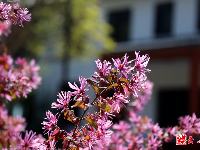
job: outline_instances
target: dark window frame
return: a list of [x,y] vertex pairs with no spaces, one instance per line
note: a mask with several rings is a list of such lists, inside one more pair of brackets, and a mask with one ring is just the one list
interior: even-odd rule
[[121,10],[115,10],[109,11],[108,16],[108,20],[109,24],[113,27],[113,33],[111,35],[116,42],[122,42],[129,41],[130,39],[130,31],[131,27],[130,24],[131,22],[130,21],[131,17],[132,13],[131,15],[131,10],[129,9],[123,9]]
[[[158,113],[157,111],[159,125],[162,127],[165,127],[178,125],[178,119],[180,116],[184,116],[188,114],[189,96],[189,89],[187,88],[160,88],[158,92],[158,104],[157,109],[158,107]],[[171,119],[168,119],[169,118]]]
[[200,0],[198,0],[197,3],[197,27],[199,33],[200,31]]
[[155,35],[157,38],[164,37],[168,37],[172,35],[173,19],[173,14],[174,4],[170,1],[171,2],[161,3],[160,3],[156,5],[155,14],[155,27],[154,31]]

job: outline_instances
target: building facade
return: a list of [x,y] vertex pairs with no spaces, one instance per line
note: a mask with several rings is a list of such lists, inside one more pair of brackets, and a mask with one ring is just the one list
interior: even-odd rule
[[101,0],[99,5],[102,9],[103,17],[113,26],[113,37],[117,43],[116,51],[109,55],[104,55],[103,59],[111,60],[111,57],[118,58],[122,57],[126,52],[133,60],[135,57],[135,51],[139,51],[143,54],[148,54],[150,57],[150,61],[148,67],[152,71],[148,76],[149,80],[153,82],[154,84],[152,99],[148,102],[142,115],[146,115],[152,118],[154,121],[159,123],[161,127],[172,126],[179,124],[177,118],[184,115],[195,113],[200,118],[200,113],[199,109],[200,105],[200,39],[200,0],[122,0]]

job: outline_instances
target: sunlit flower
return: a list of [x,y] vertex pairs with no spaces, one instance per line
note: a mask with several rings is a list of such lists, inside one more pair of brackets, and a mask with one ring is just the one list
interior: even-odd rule
[[71,98],[71,94],[72,96],[71,92],[68,92],[64,91],[66,92],[60,91],[62,92],[57,95],[58,97],[57,101],[58,103],[58,104],[54,102],[52,104],[52,108],[63,109],[63,111],[67,109],[69,105]]
[[59,116],[58,115],[58,119],[56,115],[58,114],[54,115],[52,115],[54,114],[48,110],[46,113],[47,118],[44,118],[48,120],[48,122],[44,121],[42,122],[44,123],[40,123],[44,125],[45,126],[41,129],[45,129],[44,133],[46,130],[48,132],[53,129],[54,129],[57,124]]
[[86,88],[87,82],[85,78],[83,77],[79,77],[80,87],[81,88],[78,87],[76,83],[75,82],[73,86],[69,81],[68,83],[70,87],[71,88],[75,90],[74,92],[71,92],[73,96],[78,96],[76,98],[78,99],[80,97],[86,94],[84,93],[90,89],[88,89]]
[[26,131],[24,139],[23,140],[22,135],[19,135],[19,138],[20,142],[18,144],[18,148],[20,148],[22,150],[28,150],[30,148],[37,148],[40,144],[38,142],[39,139],[37,138],[36,133],[32,132],[34,131],[27,132],[29,131]]

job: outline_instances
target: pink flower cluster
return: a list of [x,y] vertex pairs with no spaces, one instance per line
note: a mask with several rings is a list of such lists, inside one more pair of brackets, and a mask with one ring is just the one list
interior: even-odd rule
[[[96,61],[96,64],[99,71],[94,73],[91,78],[87,79],[83,77],[79,77],[80,87],[75,83],[73,84],[69,83],[69,85],[75,92],[62,92],[58,94],[57,102],[52,102],[52,108],[56,108],[62,110],[55,115],[48,110],[46,114],[47,118],[44,119],[48,120],[41,123],[45,126],[43,128],[49,136],[49,138],[46,142],[47,147],[50,148],[50,142],[56,143],[60,140],[63,140],[63,149],[72,148],[82,149],[87,147],[92,148],[94,144],[100,143],[102,147],[106,147],[110,141],[106,140],[111,137],[112,131],[108,129],[112,126],[112,121],[108,118],[112,118],[114,111],[120,112],[120,104],[129,103],[131,97],[127,96],[128,92],[133,94],[136,97],[141,94],[139,90],[144,90],[149,92],[146,88],[146,72],[151,72],[146,67],[150,58],[146,55],[140,56],[138,51],[136,53],[136,59],[134,60],[128,61],[127,53],[122,59],[113,59],[114,66],[113,67],[109,61],[104,60],[103,63],[99,60]],[[75,129],[69,133],[59,128],[57,124],[58,120],[62,113],[64,114],[64,119],[69,121],[75,124]],[[73,108],[75,107],[81,107],[84,111],[82,116],[75,116]],[[94,106],[94,105],[99,106],[99,111],[95,111],[93,115],[89,113],[86,115],[87,110]],[[112,97],[103,98],[102,95],[107,91],[111,90],[112,88],[115,92]],[[95,98],[90,101],[90,97],[85,93],[92,88],[96,94]],[[79,129],[79,123],[84,120],[89,123]],[[71,106],[69,101],[75,101],[75,104]],[[135,64],[131,63],[135,61]]]
[[22,22],[25,21],[30,21],[31,19],[31,14],[28,14],[28,12],[29,12],[27,8],[20,8],[18,3],[15,1],[11,4],[10,4],[2,2],[0,4],[0,20],[10,20],[15,24],[19,24],[19,26],[23,26]]
[[[134,99],[134,101],[132,101],[127,105],[133,108],[135,112],[139,113],[140,112],[144,109],[144,107],[150,99],[151,97],[153,87],[153,83],[148,80],[146,82],[145,88],[146,87],[145,89],[140,89],[140,91],[138,95],[139,96],[132,96],[132,99]],[[131,93],[127,92],[127,95],[128,93],[131,97]]]
[[[45,140],[41,135],[37,135],[32,131],[26,131],[24,138],[21,133],[25,130],[25,119],[20,117],[13,117],[9,116],[7,111],[2,103],[0,103],[0,138],[2,150],[15,149],[20,149],[47,150],[56,149],[87,150],[91,149],[108,150],[125,150],[129,149],[142,150],[155,150],[162,146],[163,142],[170,142],[177,134],[185,134],[189,135],[196,134],[200,134],[200,119],[196,118],[196,115],[181,117],[179,119],[179,126],[163,128],[153,122],[150,118],[138,115],[143,109],[145,105],[151,97],[153,83],[147,80],[146,73],[151,71],[146,68],[149,59],[148,55],[139,56],[139,52],[136,52],[136,59],[129,61],[127,55],[120,59],[113,59],[114,66],[108,61],[103,61],[97,60],[96,64],[99,71],[94,73],[91,78],[79,77],[80,87],[75,83],[68,83],[73,91],[64,92],[58,93],[58,97],[57,102],[53,102],[51,107],[61,111],[54,115],[51,111],[47,111],[45,121],[42,121],[44,132],[48,134],[48,140]],[[41,80],[38,74],[39,66],[35,66],[35,62],[33,59],[29,65],[25,59],[18,58],[15,62],[18,68],[14,68],[13,63],[13,59],[5,53],[0,58],[0,83],[1,97],[6,97],[6,99],[11,101],[16,96],[20,97],[20,92],[25,98],[32,89],[37,87]],[[72,131],[68,132],[62,129],[58,125],[59,118],[64,114],[64,119],[74,123],[75,127]],[[125,110],[124,116],[127,114],[126,120],[119,121],[119,124],[113,124],[112,119],[115,113],[121,111],[122,105]],[[72,108],[79,107],[83,109],[83,114],[80,116],[76,116]],[[96,95],[92,101],[86,92],[93,89]],[[114,93],[112,97],[104,97],[105,92],[113,89]],[[92,114],[88,110],[95,105],[100,108]],[[62,141],[62,148],[57,147],[58,141]],[[87,122],[84,126],[80,127],[81,120]],[[70,101],[75,101],[72,106]]]
[[195,114],[192,115],[192,117],[188,115],[184,117],[180,117],[179,120],[179,126],[172,127],[162,128],[157,124],[159,123],[154,124],[152,120],[150,118],[141,116],[137,113],[142,109],[138,109],[137,105],[141,104],[140,100],[137,104],[135,104],[134,103],[138,101],[138,99],[146,99],[145,103],[150,99],[152,87],[152,83],[148,81],[146,83],[146,87],[148,87],[148,89],[142,90],[140,90],[139,95],[138,97],[133,97],[133,98],[129,104],[133,103],[133,104],[135,105],[128,105],[128,107],[126,107],[126,112],[128,120],[123,120],[119,121],[119,124],[114,124],[112,127],[114,131],[114,132],[111,137],[107,139],[108,143],[106,147],[102,148],[98,143],[94,148],[94,149],[105,150],[122,150],[126,149],[143,150],[156,150],[160,147],[162,146],[163,142],[171,142],[173,138],[174,139],[176,135],[186,134],[187,135],[200,134],[200,119],[196,118]]
[[[35,61],[33,59],[28,65],[25,58],[19,58],[14,62],[19,66],[18,68],[14,67],[12,57],[6,54],[7,50],[6,46],[1,43],[1,44],[5,51],[1,57],[0,55],[0,98],[4,97],[10,101],[16,97],[16,96],[20,97],[21,93],[25,97],[27,97],[27,94],[33,90],[31,89],[36,89],[38,85],[41,81],[41,77],[38,74],[39,66],[35,65]],[[4,104],[0,101],[0,149],[5,150],[17,150],[15,149],[26,150],[31,149],[36,150],[40,149],[41,150],[45,150],[45,144],[43,144],[46,139],[43,138],[41,134],[37,135],[32,131],[26,131],[24,138],[22,136],[21,132],[25,131],[26,124],[24,118],[17,116],[16,117],[8,116],[8,112]],[[28,14],[28,8],[20,8],[16,0],[12,2],[8,0],[13,5],[2,2],[0,2],[0,36],[4,35],[7,36],[11,32],[10,27],[12,22],[21,26],[23,26],[22,21],[30,21],[31,17],[30,18],[31,14]]]
[[5,21],[0,21],[0,37],[4,34],[5,36],[9,36],[7,35],[11,33],[11,28],[10,30],[11,25],[11,21],[9,20]]
[[[47,149],[56,148],[56,143],[61,140],[63,141],[63,145],[62,149],[74,149],[87,150],[91,149],[106,150],[125,150],[129,149],[140,150],[155,150],[162,146],[163,142],[169,142],[178,134],[200,134],[200,119],[196,118],[194,113],[192,117],[188,116],[178,118],[180,126],[162,128],[156,123],[155,125],[151,118],[139,116],[139,114],[151,97],[153,85],[154,84],[147,80],[146,73],[151,71],[146,68],[149,60],[148,54],[140,56],[139,52],[135,52],[136,56],[136,59],[129,61],[127,55],[120,59],[113,59],[114,66],[113,67],[109,61],[104,60],[103,63],[99,60],[95,61],[99,72],[94,72],[94,75],[90,78],[79,77],[80,87],[75,83],[69,83],[69,85],[74,91],[62,92],[58,94],[57,102],[52,102],[52,107],[61,110],[55,115],[49,111],[46,112],[46,121],[43,122],[43,128],[45,133],[48,133],[49,138],[45,143]],[[63,112],[64,116],[64,119],[69,121],[75,124],[75,129],[69,132],[59,128],[58,123],[60,117]],[[117,124],[112,124],[112,117],[121,111],[122,107],[125,109],[126,120],[122,120]],[[84,111],[81,116],[76,116],[73,109],[75,107],[81,107]],[[92,88],[96,94],[95,98],[91,100],[89,96],[85,93]],[[94,105],[99,106],[99,111],[96,111],[92,114],[86,112]],[[112,88],[114,91],[113,97],[103,97],[104,92],[111,90]],[[88,123],[80,128],[79,123],[84,120]],[[70,105],[71,100],[75,102],[75,105]],[[109,130],[110,126],[113,130]],[[133,61],[136,64],[132,65]]]
[[10,101],[17,96],[18,98],[22,92],[23,97],[27,97],[28,96],[26,95],[32,91],[32,89],[36,89],[38,85],[39,85],[41,81],[41,77],[39,76],[38,71],[40,68],[39,66],[35,65],[35,60],[31,60],[31,61],[28,65],[25,58],[19,58],[14,62],[20,67],[16,68],[13,65],[13,60],[10,56],[5,53],[4,52],[3,56],[0,56],[0,97],[4,97],[8,100]]
[[10,26],[11,28],[12,21],[15,25],[19,24],[18,25],[23,27],[22,21],[30,21],[31,19],[31,14],[30,14],[28,9],[26,8],[20,8],[19,5],[16,0],[14,1],[8,1],[7,3],[1,2],[0,3],[0,36],[2,36],[4,34],[6,36],[11,33]]
[[107,150],[114,149],[112,150],[125,149],[146,150],[156,150],[160,147],[162,146],[163,141],[168,142],[172,141],[172,139],[174,139],[176,135],[187,134],[187,135],[200,134],[200,119],[198,119],[194,113],[192,117],[188,116],[182,117],[179,118],[179,126],[172,127],[162,128],[159,127],[158,123],[154,124],[152,120],[150,118],[141,116],[136,114],[133,110],[131,110],[129,116],[129,120],[127,121],[120,121],[119,124],[114,124],[112,127],[115,131],[110,139],[108,139],[109,143],[106,148],[102,148],[101,146],[97,145],[94,147],[97,149]]
[[191,116],[188,115],[183,117],[183,116],[179,118],[180,130],[181,134],[185,134],[189,135],[194,134],[199,134],[200,132],[200,119],[196,117],[196,116],[193,112],[193,115]]
[[24,150],[22,149],[27,150],[30,148],[36,149],[34,150],[40,149],[42,150],[42,148],[44,144],[41,144],[46,140],[41,136],[43,135],[37,135],[31,131],[30,132],[26,131],[24,138],[22,138],[21,132],[25,131],[26,124],[24,118],[17,116],[16,117],[8,116],[8,112],[5,107],[5,105],[1,103],[0,106],[0,146],[2,149],[3,150],[15,150],[17,149]]

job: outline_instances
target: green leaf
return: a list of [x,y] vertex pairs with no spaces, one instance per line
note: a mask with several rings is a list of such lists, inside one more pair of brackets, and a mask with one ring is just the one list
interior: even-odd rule
[[102,110],[107,111],[109,114],[111,111],[111,110],[110,106],[106,103],[102,102],[104,103],[96,102],[95,105],[99,106]]
[[93,88],[96,94],[99,92],[99,87],[93,84],[95,83],[92,81],[93,80],[87,79],[87,81]]
[[94,85],[91,85],[93,88],[96,94],[99,92],[99,87]]
[[97,130],[98,130],[98,126],[96,121],[95,120],[88,117],[85,117],[84,120],[85,120],[92,126]]

